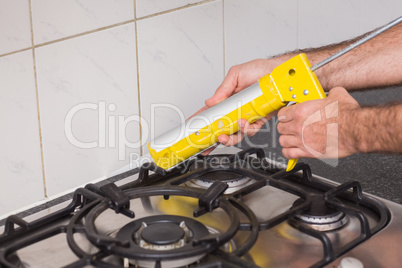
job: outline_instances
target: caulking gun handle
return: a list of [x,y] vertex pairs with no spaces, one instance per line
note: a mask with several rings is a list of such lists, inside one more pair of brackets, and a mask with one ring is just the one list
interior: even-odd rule
[[287,172],[292,170],[295,166],[297,163],[298,159],[289,159],[286,171],[287,171]]

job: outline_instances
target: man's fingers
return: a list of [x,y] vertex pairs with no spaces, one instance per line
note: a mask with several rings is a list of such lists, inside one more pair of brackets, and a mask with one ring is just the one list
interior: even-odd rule
[[228,147],[238,144],[244,137],[244,135],[243,133],[239,131],[239,132],[233,134],[229,136],[224,134],[223,134],[218,137],[218,141],[222,144]]
[[222,144],[226,146],[226,145],[229,140],[230,139],[228,135],[224,134],[222,134],[218,136],[218,141]]
[[251,124],[249,124],[247,120],[243,119],[239,119],[238,122],[240,129],[240,131],[246,135],[246,136],[250,136],[250,137],[255,135],[268,120],[266,118],[262,118]]
[[211,107],[221,102],[231,96],[234,90],[234,88],[226,86],[223,86],[221,85],[213,96],[205,101],[206,106]]
[[293,120],[293,112],[295,108],[295,105],[290,105],[292,106],[285,107],[279,110],[278,114],[277,115],[279,121],[282,122],[288,122],[292,120]]
[[347,95],[349,94],[345,88],[341,87],[337,87],[333,88],[329,91],[328,96],[334,97],[335,96],[343,95],[347,94]]
[[284,135],[293,135],[297,133],[293,128],[294,127],[291,123],[287,123],[279,122],[277,125],[277,129],[279,134]]
[[300,147],[302,144],[300,139],[293,135],[281,135],[279,138],[279,142],[282,147],[287,148],[296,147]]
[[285,158],[290,159],[295,159],[305,157],[311,157],[311,155],[303,150],[299,148],[283,148],[282,150],[282,154]]
[[216,145],[215,145],[210,148],[209,148],[201,153],[201,155],[206,156],[212,152],[218,145],[217,143]]
[[193,117],[203,112],[209,108],[210,107],[205,106],[203,107],[195,113],[185,120],[188,120]]
[[218,88],[213,96],[205,101],[206,106],[211,107],[217,104],[231,96],[234,92],[237,86],[237,72],[233,69],[231,68],[221,84]]
[[231,135],[229,135],[223,134],[218,137],[218,141],[222,144],[229,147],[237,144],[242,141],[245,135],[250,136],[254,136],[268,120],[266,118],[262,118],[251,124],[248,123],[247,120],[243,119],[239,119],[238,122],[240,129],[241,130]]

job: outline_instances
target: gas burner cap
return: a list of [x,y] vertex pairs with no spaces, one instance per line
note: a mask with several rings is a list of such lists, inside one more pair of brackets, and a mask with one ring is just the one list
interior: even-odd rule
[[[311,201],[310,208],[302,214],[295,216],[289,220],[290,224],[295,227],[302,226],[311,228],[315,230],[322,231],[330,231],[338,229],[344,226],[348,221],[348,217],[344,213],[333,208],[328,207],[322,195],[315,194],[311,196]],[[301,205],[305,201],[302,199],[297,199],[291,208]]]
[[169,223],[161,222],[163,223],[158,223],[148,226],[144,223],[144,227],[141,232],[140,237],[145,241],[157,245],[164,245],[173,244],[179,241],[183,238],[185,233],[183,229],[178,225],[174,223]]
[[180,254],[181,250],[186,253],[194,249],[194,255],[189,257],[182,257],[179,259],[163,260],[163,267],[180,267],[188,265],[197,261],[202,258],[205,254],[197,254],[192,241],[202,238],[210,234],[206,226],[194,219],[186,217],[170,215],[159,215],[155,216],[151,216],[135,220],[122,227],[117,233],[116,238],[122,241],[129,241],[131,250],[144,253],[142,259],[126,259],[131,263],[143,267],[155,267],[155,262],[159,257],[158,252],[166,252],[175,255]]

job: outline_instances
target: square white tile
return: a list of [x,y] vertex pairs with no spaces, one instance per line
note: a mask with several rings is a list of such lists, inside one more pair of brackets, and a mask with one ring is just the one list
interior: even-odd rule
[[361,11],[360,22],[360,30],[361,34],[362,34],[375,29],[401,16],[402,16],[402,0],[360,0],[360,7]]
[[[141,144],[133,145],[140,140],[138,117],[139,110],[138,105],[137,75],[135,45],[135,30],[134,23],[128,24],[41,47],[36,49],[37,71],[43,140],[45,173],[48,193],[52,195],[109,174],[115,170],[128,164],[130,153],[139,154]],[[124,146],[126,140],[132,143],[131,148]]]
[[4,0],[0,0],[0,55],[26,48],[30,47],[32,46],[31,41],[30,21],[29,12],[29,4],[28,0],[14,1]]
[[136,14],[137,18],[140,18],[149,15],[177,8],[196,3],[204,1],[202,0],[168,0],[170,1],[162,0],[136,0]]
[[36,93],[34,75],[32,50],[29,50],[0,58],[0,126],[2,130],[0,133],[0,186],[0,215],[7,213],[44,198],[44,194],[38,118]]
[[[223,65],[223,30],[222,5],[221,1],[215,1],[138,21],[139,65],[141,105],[142,116],[147,120],[148,126],[142,126],[144,140],[150,140],[150,129],[157,136],[180,124],[180,117],[187,118],[199,109],[204,106],[204,101],[212,95],[221,82],[224,74]],[[155,113],[153,116],[151,109],[153,105]],[[147,152],[147,145],[143,150]]]
[[224,2],[225,44],[225,67],[227,72],[231,66],[259,58],[264,58],[288,51],[293,50],[297,47],[297,0],[274,1],[254,0],[227,0]]
[[360,33],[360,2],[358,1],[343,0],[335,1],[309,0],[299,1],[299,48],[303,48],[316,47],[340,42],[358,36]]
[[58,1],[48,0],[32,0],[33,31],[34,35],[34,43],[38,44],[62,38],[103,27],[130,20],[134,19],[134,0],[79,0],[75,1],[65,0]]

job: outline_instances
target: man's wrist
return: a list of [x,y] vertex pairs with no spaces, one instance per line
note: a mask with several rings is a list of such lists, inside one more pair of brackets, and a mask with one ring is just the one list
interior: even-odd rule
[[359,130],[357,128],[358,123],[361,119],[360,120],[361,114],[361,107],[359,106],[357,107],[352,107],[348,108],[340,107],[339,112],[339,145],[343,147],[339,149],[344,150],[349,153],[346,154],[349,155],[363,151],[362,145],[361,138],[359,134]]
[[393,105],[374,107],[360,107],[352,111],[351,112],[347,126],[350,131],[354,148],[356,148],[357,152],[365,153],[376,152],[402,152],[402,139],[399,127],[402,123],[401,113],[402,109],[402,104],[395,104]]
[[371,115],[371,111],[367,108],[360,107],[353,111],[350,117],[349,129],[353,132],[353,139],[354,147],[358,153],[369,153],[372,149],[372,144],[370,144],[367,138],[367,134],[371,132],[372,130],[369,125],[371,125],[370,120]]

